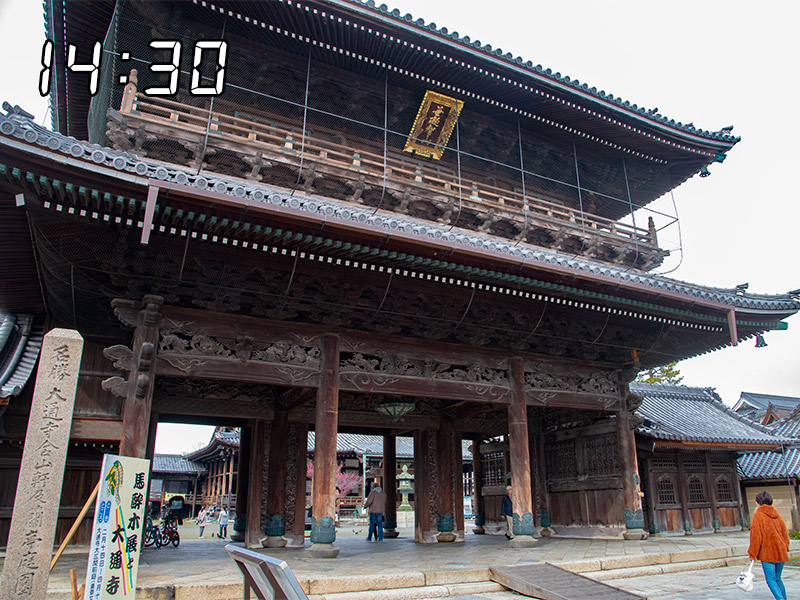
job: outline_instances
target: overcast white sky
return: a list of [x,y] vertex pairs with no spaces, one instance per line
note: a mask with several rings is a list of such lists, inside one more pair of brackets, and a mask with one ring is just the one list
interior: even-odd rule
[[[563,0],[555,2],[436,0],[395,0],[389,6],[489,44],[646,107],[658,107],[662,115],[712,131],[730,125],[742,139],[724,163],[711,166],[712,177],[694,178],[674,192],[682,234],[683,260],[671,277],[712,286],[731,287],[748,281],[752,293],[783,293],[800,287],[797,232],[800,222],[800,197],[796,180],[800,121],[795,112],[800,85],[798,77],[800,2],[758,3],[737,0],[656,2],[611,0]],[[679,364],[686,385],[715,387],[725,402],[732,405],[743,391],[800,397],[800,317],[789,318],[789,331],[766,334],[767,348],[755,349],[752,341]],[[22,106],[43,122],[47,104],[37,95],[39,60],[44,39],[41,2],[26,0],[0,0],[0,98]],[[160,427],[158,452],[179,452],[209,438],[208,428],[198,436],[163,435]],[[678,242],[677,230],[660,239],[664,247]],[[671,197],[657,207],[673,213]],[[679,252],[666,265],[677,266]]]

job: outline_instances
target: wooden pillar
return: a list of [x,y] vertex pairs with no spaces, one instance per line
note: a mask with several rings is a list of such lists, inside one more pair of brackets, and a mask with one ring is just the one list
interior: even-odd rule
[[397,480],[396,457],[396,435],[383,435],[383,463],[384,467],[383,474],[383,488],[387,498],[385,515],[384,534],[384,538],[397,538],[399,534],[397,530]]
[[[738,507],[740,524],[743,530],[749,530],[749,512],[744,504],[741,491],[741,483],[739,479],[736,459],[731,460],[731,475],[732,483]],[[795,484],[795,491],[797,489]]]
[[270,441],[267,501],[266,547],[283,547],[287,544],[283,536],[285,532],[285,502],[287,459],[288,448],[287,444],[289,424],[287,410],[279,408],[272,423],[272,429]]
[[[152,483],[152,475],[153,461],[155,453],[155,446],[158,420],[158,413],[151,412],[146,451],[146,458],[151,461],[150,466],[151,470],[150,477],[148,477],[147,491],[145,496],[146,500],[146,515],[150,515],[150,490]],[[164,483],[162,480],[162,493],[163,495]]]
[[514,529],[514,537],[511,541],[512,547],[529,547],[535,544],[535,529],[532,511],[530,460],[526,399],[524,377],[524,360],[515,356],[511,361],[512,399],[508,409],[510,470],[511,476]]
[[658,523],[658,514],[656,507],[658,500],[657,481],[654,475],[653,470],[654,454],[647,454],[646,463],[647,491],[648,497],[647,501],[648,509],[648,516],[650,523],[649,534],[653,537],[660,537],[661,533]]
[[675,457],[678,473],[677,477],[678,493],[680,498],[682,510],[684,529],[685,535],[693,535],[693,524],[688,502],[688,494],[686,474],[680,454],[676,452]]
[[200,475],[196,474],[193,485],[193,489],[191,506],[192,516],[193,518],[195,515],[197,498],[198,480]]
[[290,539],[286,547],[304,547],[305,539],[306,496],[307,484],[308,440],[308,425],[304,423],[296,423],[296,444],[294,462],[292,466],[295,470],[295,480],[293,488],[288,491],[294,495],[294,519]]
[[704,455],[706,470],[706,477],[710,500],[711,504],[712,522],[713,529],[715,533],[721,533],[721,525],[718,512],[718,501],[715,482],[711,462],[710,454],[706,451]]
[[462,450],[462,435],[460,430],[454,428],[453,439],[453,443],[451,446],[451,460],[453,472],[453,481],[452,479],[453,493],[454,523],[454,532],[457,542],[463,542],[465,533],[464,512],[464,504],[463,500],[464,492],[464,472]]
[[547,484],[547,474],[545,458],[545,442],[540,418],[538,425],[538,471],[540,475],[540,492],[541,504],[540,515],[541,535],[548,538],[552,533],[550,529],[551,525],[550,500]]
[[442,415],[439,429],[437,433],[437,458],[439,467],[437,483],[438,516],[437,521],[437,529],[439,533],[436,539],[440,542],[453,542],[456,538],[454,532],[453,483],[453,461],[452,457],[454,432],[452,420],[446,418]]
[[[134,304],[129,302],[114,300],[115,314],[120,315],[120,306],[128,309],[137,308],[135,315],[135,328],[131,350],[121,347],[108,348],[104,353],[108,357],[118,360],[124,355],[129,365],[133,367],[129,372],[123,413],[122,434],[119,451],[120,455],[141,458],[145,457],[149,429],[155,373],[155,362],[159,339],[160,310],[164,299],[160,296],[146,295],[141,303]],[[126,324],[134,324],[127,320]]]
[[540,464],[539,456],[541,452],[540,446],[541,428],[541,417],[538,412],[534,412],[530,417],[528,421],[528,433],[530,457],[530,470],[532,505],[532,513],[534,517],[534,524],[538,524],[541,529],[542,501],[542,485],[541,483],[543,475],[540,471]]
[[481,457],[481,448],[482,438],[477,436],[472,438],[473,481],[473,514],[475,515],[473,533],[476,534],[485,534],[485,517],[484,500],[482,492],[482,485],[483,473]]
[[250,482],[248,487],[245,538],[245,547],[253,549],[263,547],[262,540],[263,535],[261,523],[262,501],[263,462],[265,449],[266,421],[260,419],[250,420],[251,437],[249,467],[248,471]]
[[314,475],[312,481],[312,522],[311,539],[312,545],[306,552],[311,558],[335,558],[340,550],[332,545],[335,540],[335,508],[336,500],[335,485],[337,446],[339,355],[339,337],[327,334],[322,340],[320,384],[317,390],[315,425]]
[[240,433],[240,441],[238,455],[238,471],[236,491],[236,503],[235,507],[236,517],[233,524],[233,531],[231,537],[231,541],[241,542],[245,541],[247,525],[247,521],[249,486],[249,480],[250,458],[252,442],[252,427],[248,424],[241,428]]
[[414,507],[415,529],[415,543],[431,543],[436,539],[428,534],[432,528],[430,520],[430,475],[428,465],[428,437],[433,433],[426,430],[415,430],[414,435]]
[[639,399],[635,396],[627,394],[622,399],[622,409],[616,413],[617,435],[617,442],[622,480],[622,499],[624,510],[626,530],[623,535],[625,539],[634,540],[646,539],[648,535],[644,528],[644,519],[641,502],[640,485],[635,438],[636,423],[632,414],[633,406]]

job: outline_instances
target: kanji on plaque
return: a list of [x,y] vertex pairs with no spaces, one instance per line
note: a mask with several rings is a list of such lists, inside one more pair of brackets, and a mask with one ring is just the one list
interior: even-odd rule
[[105,600],[113,598],[134,599],[141,545],[138,540],[143,539],[143,525],[146,521],[145,512],[147,505],[140,490],[146,490],[150,469],[150,461],[142,459],[105,454],[101,476],[100,487],[96,504],[92,540],[87,571],[87,582],[84,600]]

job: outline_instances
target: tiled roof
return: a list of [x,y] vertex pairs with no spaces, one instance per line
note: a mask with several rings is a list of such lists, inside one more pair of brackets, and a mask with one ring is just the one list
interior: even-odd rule
[[44,334],[43,327],[37,324],[31,315],[0,314],[0,398],[19,395],[29,378],[37,362],[42,344]]
[[777,479],[789,477],[794,478],[800,476],[800,449],[786,449],[785,455],[779,452],[762,452],[745,454],[738,459],[738,469],[741,480]]
[[[344,433],[337,433],[337,452],[353,452],[360,455],[365,454],[383,456],[383,437],[378,435],[371,435]],[[413,458],[414,454],[413,447],[413,438],[407,437],[396,437],[396,457],[401,458]],[[469,449],[470,442],[465,439],[462,443],[462,458],[471,459],[472,455]],[[315,432],[311,431],[308,436],[308,450],[313,452],[315,441]]]
[[800,405],[800,398],[796,397],[781,396],[748,392],[741,392],[740,398],[738,404],[746,403],[756,407],[762,411],[767,409],[769,405],[779,409],[791,410]]
[[416,19],[410,14],[401,15],[401,11],[397,9],[392,10],[385,4],[376,5],[375,0],[342,0],[340,4],[365,7],[374,14],[380,14],[402,27],[439,38],[442,41],[453,42],[472,52],[477,51],[482,54],[502,61],[527,72],[529,76],[565,86],[576,91],[606,102],[613,108],[636,115],[652,122],[670,127],[705,138],[733,143],[738,142],[741,138],[731,135],[729,131],[723,130],[713,132],[697,128],[691,123],[685,124],[661,115],[657,109],[648,109],[638,106],[597,88],[538,64],[534,64],[499,48],[494,48],[488,44],[483,44],[457,32],[451,32],[445,27],[438,28],[435,23],[427,23],[421,18]]
[[207,471],[203,464],[195,461],[189,460],[180,455],[166,454],[156,454],[153,458],[153,464],[152,471],[162,473],[185,473],[189,474],[204,473]]
[[[587,273],[640,285],[659,291],[666,291],[720,303],[737,308],[780,312],[782,318],[800,310],[800,302],[788,294],[764,295],[737,292],[735,288],[714,288],[692,284],[654,274],[646,273],[530,245],[524,242],[513,242],[488,235],[394,214],[385,214],[319,196],[299,192],[291,194],[280,188],[205,172],[201,174],[166,163],[139,157],[133,154],[74,139],[45,129],[26,116],[12,112],[5,116],[0,115],[0,142],[16,148],[16,139],[42,148],[37,152],[53,152],[56,160],[69,160],[71,165],[93,172],[102,167],[129,181],[153,179],[175,183],[228,196],[319,215],[326,219],[335,218],[388,232],[400,231],[466,248],[476,248],[504,254],[534,264],[538,262],[568,268],[577,274]],[[582,293],[579,289],[556,284],[542,283],[545,288],[555,292]],[[632,310],[661,310],[659,305],[629,301]],[[589,297],[604,300],[604,294],[592,293]],[[719,317],[720,325],[727,324],[726,318]]]
[[776,435],[794,438],[800,440],[800,403],[798,403],[782,418],[768,425],[768,428]]
[[226,444],[234,445],[238,446],[240,443],[240,429],[236,428],[228,430],[223,430],[218,428],[214,432],[214,438],[219,441]]
[[744,446],[789,443],[788,439],[775,436],[769,429],[761,426],[738,414],[723,404],[713,388],[706,388],[661,384],[631,383],[630,390],[644,397],[642,404],[635,413],[644,418],[645,422],[638,430],[641,435],[660,440],[691,441],[714,443],[723,443]]

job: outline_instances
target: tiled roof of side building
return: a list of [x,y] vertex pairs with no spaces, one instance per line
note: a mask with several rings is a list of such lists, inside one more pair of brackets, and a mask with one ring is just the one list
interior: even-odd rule
[[638,430],[640,434],[655,439],[677,441],[687,441],[730,444],[744,447],[772,445],[777,447],[782,443],[789,443],[788,439],[774,435],[770,429],[759,425],[736,413],[724,404],[713,388],[707,388],[662,384],[631,383],[630,387],[632,392],[639,394],[644,398],[636,413],[646,421]]
[[800,401],[787,415],[767,426],[777,435],[794,438],[800,441]]
[[166,454],[155,454],[153,460],[153,473],[180,473],[193,474],[206,472],[207,470],[201,463],[187,459],[180,455]]
[[743,404],[748,404],[764,411],[770,404],[775,408],[792,410],[800,404],[800,397],[794,397],[746,392],[742,391],[740,395],[740,399],[737,403],[737,407]]
[[744,454],[738,460],[738,468],[740,477],[743,481],[794,478],[800,476],[800,450],[793,448],[785,450],[785,455],[781,452],[769,451]]
[[30,377],[37,362],[43,341],[44,333],[42,324],[36,322],[33,316],[29,315],[6,314],[0,313],[0,398],[6,398],[19,395]]

